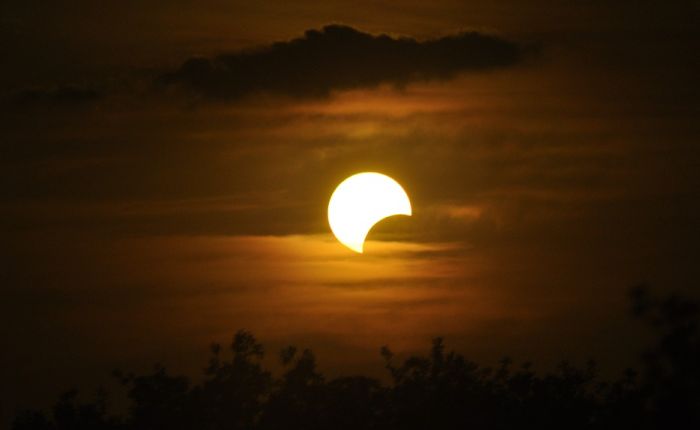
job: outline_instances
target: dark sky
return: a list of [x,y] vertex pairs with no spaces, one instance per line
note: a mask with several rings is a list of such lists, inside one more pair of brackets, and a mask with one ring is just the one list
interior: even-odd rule
[[[506,354],[548,366],[560,358],[597,359],[614,371],[633,363],[642,340],[627,310],[626,288],[640,282],[693,294],[698,278],[700,151],[700,4],[696,1],[447,1],[299,1],[168,1],[4,1],[0,7],[0,161],[1,313],[0,410],[5,424],[18,406],[44,405],[72,384],[89,390],[108,380],[111,368],[144,369],[158,361],[194,375],[205,361],[210,341],[226,342],[239,327],[253,331],[272,351],[290,342],[314,349],[325,372],[336,374],[382,370],[378,347],[387,343],[403,355],[426,348],[431,337],[445,335],[447,343],[477,361],[491,362]],[[327,227],[326,208],[332,190],[343,178],[361,171],[381,171],[401,182],[412,201],[414,216],[383,221],[370,234],[365,255],[356,255],[336,242]]]

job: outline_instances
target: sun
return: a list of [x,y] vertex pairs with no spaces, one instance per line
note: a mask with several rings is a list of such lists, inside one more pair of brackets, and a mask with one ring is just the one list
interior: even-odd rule
[[374,172],[362,172],[349,177],[339,184],[331,196],[328,208],[328,217],[330,228],[338,241],[355,252],[362,253],[366,236],[374,225],[386,217],[397,215],[411,216],[413,211],[407,194],[398,182],[386,175]]

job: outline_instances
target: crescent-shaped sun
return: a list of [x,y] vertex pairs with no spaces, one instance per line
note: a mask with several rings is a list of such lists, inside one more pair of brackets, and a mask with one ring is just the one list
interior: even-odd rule
[[363,172],[349,177],[339,184],[331,196],[328,208],[328,218],[331,229],[338,241],[355,252],[362,253],[364,242],[368,233],[376,223],[387,217],[397,215],[412,215],[411,205],[407,194],[398,182],[388,176],[374,172]]

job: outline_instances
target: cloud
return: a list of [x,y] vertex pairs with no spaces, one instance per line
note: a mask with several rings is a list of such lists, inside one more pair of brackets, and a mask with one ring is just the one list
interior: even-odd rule
[[265,93],[296,97],[323,97],[335,90],[373,87],[382,84],[404,85],[413,81],[449,79],[462,72],[491,69],[513,65],[519,61],[522,53],[517,45],[504,39],[475,32],[468,32],[420,42],[411,38],[394,38],[384,34],[375,36],[347,26],[329,25],[320,30],[308,30],[303,37],[286,42],[278,42],[266,47],[211,58],[190,58],[176,71],[161,77],[160,81],[167,85],[180,84],[205,97],[216,99],[235,99],[258,93]]
[[82,105],[97,101],[101,98],[101,94],[97,91],[93,89],[75,85],[64,85],[51,88],[41,88],[23,89],[11,95],[8,102],[13,106],[22,107],[49,106],[75,106]]

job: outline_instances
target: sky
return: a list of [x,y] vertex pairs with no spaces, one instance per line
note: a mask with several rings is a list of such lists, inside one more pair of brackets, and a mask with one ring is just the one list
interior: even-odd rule
[[[626,291],[635,284],[647,283],[657,290],[696,294],[700,207],[696,190],[700,180],[700,83],[700,4],[696,1],[418,1],[198,1],[6,2],[0,5],[0,51],[4,59],[0,79],[0,262],[1,413],[4,424],[18,407],[49,404],[63,390],[75,385],[88,391],[108,382],[113,368],[143,370],[158,362],[194,376],[204,366],[210,342],[228,342],[236,329],[248,329],[263,341],[273,362],[278,349],[290,343],[313,349],[328,375],[381,372],[380,346],[386,345],[403,355],[426,350],[432,337],[444,336],[448,345],[480,362],[493,363],[505,354],[549,367],[562,358],[598,360],[614,372],[634,363],[645,338],[629,315]],[[346,177],[361,171],[379,171],[396,179],[410,195],[414,216],[390,218],[373,227],[361,256],[339,245],[329,230],[326,211],[331,192]]]

